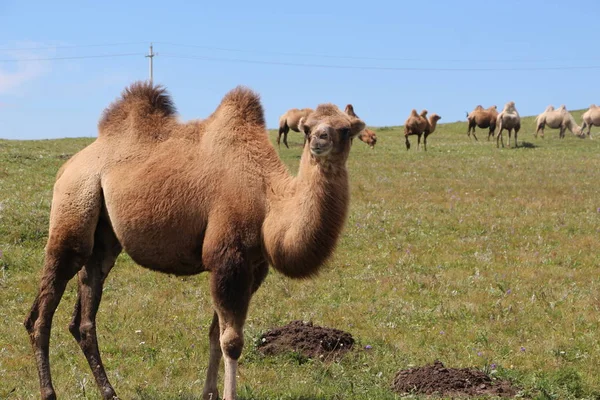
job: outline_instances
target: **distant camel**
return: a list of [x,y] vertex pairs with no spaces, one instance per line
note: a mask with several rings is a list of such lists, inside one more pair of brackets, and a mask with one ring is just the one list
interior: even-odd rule
[[429,135],[435,131],[437,125],[437,121],[441,119],[440,115],[432,114],[427,120],[426,116],[429,111],[423,110],[419,115],[414,108],[404,125],[405,144],[408,151],[410,148],[410,143],[407,136],[414,135],[418,136],[418,149],[420,148],[421,136],[425,136],[423,142],[425,151],[427,150],[426,145],[428,135]]
[[497,147],[499,147],[499,142],[501,142],[504,148],[502,133],[505,128],[508,132],[508,146],[510,148],[511,134],[514,129],[515,135],[515,147],[518,147],[517,139],[517,135],[520,129],[520,117],[518,112],[515,107],[515,103],[513,101],[509,101],[504,107],[503,111],[498,115],[496,125],[498,129],[498,132],[496,136],[497,142]]
[[[377,142],[377,137],[375,132],[369,129],[365,129],[359,133],[358,138],[363,142],[367,144],[372,150]],[[355,112],[352,104],[347,104],[345,108],[345,113],[352,117],[359,118]]]
[[[286,147],[289,148],[287,141],[287,136],[290,129],[296,132],[302,132],[298,125],[299,122],[302,117],[306,117],[314,111],[310,108],[299,109],[294,108],[289,110],[280,117],[279,124],[279,129],[277,143],[279,146],[282,133],[284,136],[283,141]],[[306,143],[306,137],[305,140]]]
[[372,149],[374,149],[374,147],[377,142],[377,137],[375,132],[369,129],[363,129],[365,130],[361,131],[358,137],[361,141],[367,144]]
[[472,132],[474,138],[478,141],[475,131],[476,126],[482,129],[489,128],[488,141],[494,136],[494,132],[496,128],[496,122],[498,114],[497,107],[496,105],[491,106],[485,110],[481,105],[478,105],[471,113],[467,113],[468,127],[468,134],[469,138]]
[[235,400],[238,362],[244,344],[243,329],[251,297],[266,277],[269,265],[290,278],[307,278],[315,275],[334,250],[348,214],[349,198],[347,162],[351,139],[364,129],[364,121],[347,116],[332,104],[322,104],[302,122],[301,128],[308,138],[308,145],[304,147],[297,177],[291,176],[268,139],[263,109],[257,94],[240,86],[227,94],[213,114],[200,122],[180,123],[171,99],[162,88],[138,82],[125,90],[121,98],[106,109],[100,122],[98,139],[71,158],[58,172],[53,194],[49,232],[40,287],[25,323],[37,362],[42,400],[57,399],[50,376],[49,345],[52,318],[69,280],[78,274],[78,292],[70,330],[86,357],[103,399],[118,399],[101,361],[96,332],[96,316],[103,292],[102,287],[120,252],[124,249],[136,263],[152,270],[183,276],[209,271],[214,313],[209,332],[210,351],[207,375],[202,398],[216,400],[219,363],[224,355],[224,399]]
[[547,109],[536,117],[536,130],[534,135],[537,139],[538,134],[541,130],[541,137],[544,138],[544,129],[546,126],[554,129],[559,129],[559,138],[564,138],[564,134],[567,129],[572,133],[578,136],[581,135],[582,128],[578,126],[575,120],[567,110],[565,105],[561,105],[557,110],[551,105],[546,108]]
[[581,134],[583,138],[584,134],[584,130],[587,126],[587,134],[590,139],[592,139],[591,130],[592,126],[600,126],[600,107],[592,104],[588,110],[584,113],[582,117],[583,119],[583,123],[581,129]]

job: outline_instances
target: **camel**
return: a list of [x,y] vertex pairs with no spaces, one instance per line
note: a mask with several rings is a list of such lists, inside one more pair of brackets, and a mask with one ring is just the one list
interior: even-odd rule
[[427,150],[426,145],[427,137],[436,130],[437,123],[441,118],[438,114],[432,114],[428,119],[426,118],[428,111],[423,109],[419,115],[414,108],[404,125],[404,132],[406,147],[408,151],[410,148],[410,143],[407,136],[414,135],[418,135],[418,149],[420,148],[421,136],[424,135],[424,139],[423,143],[425,152]]
[[[373,150],[377,141],[377,137],[375,132],[369,129],[365,129],[359,133],[358,138],[363,142],[367,144]],[[345,108],[344,112],[350,116],[355,118],[359,118],[355,112],[352,104],[347,104]]]
[[520,130],[520,117],[518,111],[516,110],[514,101],[510,101],[505,104],[503,111],[499,114],[497,118],[496,125],[498,129],[498,133],[496,134],[497,146],[498,148],[501,141],[503,148],[504,144],[502,134],[502,133],[505,128],[508,132],[508,146],[510,148],[511,134],[514,129],[515,135],[515,147],[518,147],[517,138],[518,131]]
[[56,399],[50,373],[49,342],[53,315],[69,280],[78,274],[77,299],[69,329],[86,357],[104,400],[118,398],[106,375],[100,356],[96,333],[96,314],[101,300],[103,284],[122,249],[137,263],[148,269],[181,276],[209,271],[214,312],[209,332],[210,354],[203,399],[218,399],[217,380],[220,361],[224,356],[224,399],[235,400],[237,367],[244,343],[243,329],[251,297],[266,277],[269,264],[286,276],[300,279],[314,276],[333,252],[348,214],[349,186],[346,165],[350,149],[350,140],[365,128],[364,121],[347,116],[333,104],[323,104],[302,121],[301,128],[308,138],[308,145],[304,147],[297,177],[291,176],[268,139],[263,110],[258,95],[246,88],[236,87],[224,97],[215,112],[205,120],[189,123],[179,122],[171,99],[164,88],[138,82],[127,88],[119,99],[106,109],[100,121],[98,138],[62,166],[55,181],[43,271],[38,293],[25,322],[37,363],[42,399]]
[[[314,111],[310,108],[299,109],[294,108],[289,110],[280,117],[279,122],[279,129],[278,133],[277,144],[280,145],[280,140],[283,133],[283,141],[286,147],[289,148],[287,141],[287,136],[290,129],[296,132],[302,132],[298,125],[301,118],[306,117]],[[306,144],[306,137],[305,142]]]
[[600,107],[595,105],[596,104],[591,104],[588,110],[582,115],[583,121],[581,129],[581,137],[585,137],[584,130],[587,126],[587,136],[592,140],[591,130],[592,126],[600,126]]
[[496,120],[498,115],[497,106],[495,105],[488,107],[490,108],[485,109],[479,104],[471,113],[467,113],[468,127],[468,137],[470,137],[472,133],[476,141],[479,141],[475,133],[475,128],[478,127],[482,129],[489,128],[488,141],[494,136],[494,132],[496,127]]
[[564,134],[567,129],[572,133],[578,136],[580,136],[582,129],[575,121],[571,114],[567,110],[565,105],[561,105],[557,110],[551,105],[546,108],[547,109],[536,117],[536,130],[534,135],[537,139],[538,134],[541,130],[541,137],[544,138],[544,128],[547,126],[553,129],[560,129],[559,138],[564,138]]
[[375,132],[369,129],[363,129],[365,130],[361,131],[358,137],[361,141],[367,144],[372,149],[374,149],[374,147],[377,142],[377,137]]

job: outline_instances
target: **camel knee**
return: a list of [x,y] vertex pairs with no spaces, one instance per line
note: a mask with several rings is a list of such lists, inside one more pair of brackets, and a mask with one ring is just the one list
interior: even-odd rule
[[244,343],[243,333],[232,328],[226,328],[223,332],[220,337],[220,341],[222,352],[228,357],[234,360],[238,360],[241,355],[243,349]]

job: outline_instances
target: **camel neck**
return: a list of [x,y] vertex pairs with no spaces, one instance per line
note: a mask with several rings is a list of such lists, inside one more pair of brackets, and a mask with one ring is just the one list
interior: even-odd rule
[[333,251],[347,215],[349,200],[348,178],[345,166],[317,160],[310,155],[310,150],[305,145],[297,177],[287,180],[279,189],[279,193],[273,192],[263,227],[264,246],[270,263],[278,270],[288,276],[300,278],[316,274],[318,269]]

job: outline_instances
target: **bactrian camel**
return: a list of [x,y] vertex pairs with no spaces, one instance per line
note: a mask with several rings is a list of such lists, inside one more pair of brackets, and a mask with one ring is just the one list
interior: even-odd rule
[[[280,140],[283,133],[283,141],[286,147],[289,148],[287,141],[287,136],[290,129],[296,132],[302,132],[299,126],[299,122],[302,117],[306,118],[313,110],[310,108],[299,109],[295,108],[289,110],[280,117],[279,122],[279,129],[278,133],[277,144],[280,145]],[[305,140],[306,143],[306,137]]]
[[297,177],[291,176],[268,139],[263,110],[258,96],[249,89],[238,87],[227,94],[213,114],[200,122],[180,123],[171,99],[164,89],[138,82],[125,90],[120,98],[106,109],[100,121],[98,139],[71,158],[58,172],[53,194],[49,231],[39,292],[25,321],[36,359],[43,399],[56,399],[50,373],[49,342],[53,315],[69,280],[78,274],[78,292],[70,330],[86,357],[104,400],[117,398],[103,367],[96,337],[96,315],[101,298],[103,283],[122,249],[138,264],[153,270],[176,275],[190,275],[209,271],[214,313],[209,332],[210,354],[203,399],[218,399],[217,378],[220,361],[224,356],[225,373],[223,399],[236,399],[237,362],[244,344],[243,329],[251,297],[267,275],[269,264],[284,275],[294,278],[307,278],[315,275],[334,249],[347,216],[349,204],[349,188],[346,164],[350,149],[350,140],[364,129],[364,122],[345,114],[332,104],[322,104],[303,121],[302,129],[309,141],[303,150]]
[[467,113],[468,127],[468,138],[472,134],[476,141],[478,141],[475,130],[476,127],[483,129],[489,128],[488,141],[493,137],[496,127],[496,122],[498,114],[497,107],[496,105],[491,106],[485,110],[481,105],[478,105],[471,113]]
[[[367,144],[372,150],[374,147],[377,142],[377,137],[375,132],[366,128],[358,134],[358,139]],[[352,104],[347,104],[345,108],[345,113],[355,118],[359,118],[355,112]]]
[[515,136],[515,147],[518,147],[517,139],[517,135],[520,129],[520,116],[515,107],[515,103],[513,101],[509,101],[509,102],[505,104],[503,111],[498,115],[496,125],[498,132],[496,135],[497,145],[498,148],[501,141],[503,148],[504,144],[502,134],[502,133],[505,128],[508,132],[508,147],[510,147],[511,138],[511,134],[514,129]]
[[559,129],[559,138],[564,138],[566,129],[567,130],[580,137],[582,128],[578,126],[575,120],[567,110],[565,105],[561,105],[557,110],[551,104],[540,114],[536,118],[536,130],[534,135],[537,139],[537,134],[541,132],[541,137],[544,138],[544,128],[549,127],[553,129]]
[[587,128],[587,136],[592,140],[591,130],[592,126],[600,126],[600,107],[594,104],[592,104],[588,110],[582,115],[583,121],[581,129],[581,136],[585,136],[584,129]]
[[418,136],[418,150],[420,147],[421,137],[423,134],[424,138],[423,143],[425,152],[427,150],[426,145],[428,135],[429,135],[435,131],[437,125],[437,121],[441,119],[440,115],[433,114],[427,119],[427,110],[422,110],[421,114],[418,114],[414,108],[404,125],[405,144],[408,151],[410,148],[410,143],[407,136],[414,135]]

